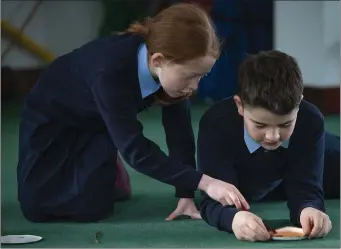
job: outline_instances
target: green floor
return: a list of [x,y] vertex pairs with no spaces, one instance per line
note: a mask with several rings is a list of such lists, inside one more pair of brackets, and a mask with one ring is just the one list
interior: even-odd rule
[[[34,224],[25,220],[20,211],[16,196],[16,176],[18,112],[16,105],[10,105],[5,108],[3,104],[2,123],[1,180],[2,186],[1,201],[3,225],[5,234],[31,234],[43,236],[44,240],[35,244],[25,245],[25,247],[67,247],[71,248],[80,247],[155,247],[163,248],[176,247],[205,247],[209,248],[218,247],[303,247],[310,248],[315,247],[340,248],[340,205],[339,200],[333,201],[327,201],[327,208],[333,223],[333,230],[326,238],[312,241],[308,240],[297,242],[281,242],[253,243],[237,241],[234,236],[223,232],[219,232],[209,226],[202,221],[184,220],[173,222],[165,222],[164,218],[171,212],[177,203],[173,195],[173,188],[160,183],[130,170],[134,195],[131,201],[117,205],[114,216],[99,223],[87,224],[60,223],[56,224]],[[265,219],[272,227],[288,224],[288,214],[285,203],[266,203],[264,204],[253,204],[252,208],[254,212]],[[144,124],[146,136],[157,142],[162,148],[166,149],[163,130],[160,122],[158,110],[150,110],[140,116]],[[340,116],[326,117],[326,126],[329,131],[339,134]],[[193,123],[196,132],[198,121],[206,107],[196,106],[193,110]],[[102,232],[101,244],[96,244],[94,234],[98,231]]]

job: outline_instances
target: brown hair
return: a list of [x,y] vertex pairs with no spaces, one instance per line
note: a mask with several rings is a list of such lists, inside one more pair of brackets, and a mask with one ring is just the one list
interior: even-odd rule
[[255,55],[249,55],[240,65],[238,74],[239,90],[238,94],[243,103],[251,106],[264,108],[276,114],[281,115],[288,114],[297,107],[300,103],[303,92],[303,84],[301,71],[295,58],[283,52],[273,50],[269,51],[261,52]]
[[178,3],[180,4],[175,4],[161,11],[153,18],[146,18],[144,22],[137,22],[130,25],[126,32],[141,35],[145,40],[149,55],[157,52],[163,54],[167,60],[171,60],[175,63],[180,63],[200,57],[208,55],[218,58],[220,54],[220,43],[216,35],[215,29],[212,22],[207,14],[205,10],[194,4]]

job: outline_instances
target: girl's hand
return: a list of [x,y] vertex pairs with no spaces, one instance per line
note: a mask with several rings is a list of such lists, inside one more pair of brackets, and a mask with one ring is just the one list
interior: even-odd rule
[[236,208],[244,210],[249,210],[250,208],[249,204],[247,202],[243,196],[235,186],[226,182],[212,178],[204,174],[199,184],[199,189],[205,191],[207,195],[218,202],[220,202],[223,206],[230,205],[235,205]]
[[193,219],[201,219],[201,217],[200,213],[197,209],[195,205],[194,200],[190,198],[181,198],[178,202],[177,208],[176,208],[174,212],[169,215],[166,219],[168,221],[173,220],[178,217],[183,215],[191,217]]

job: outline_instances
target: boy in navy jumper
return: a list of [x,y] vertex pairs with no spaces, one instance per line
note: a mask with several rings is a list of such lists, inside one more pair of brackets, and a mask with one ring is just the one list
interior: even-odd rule
[[[47,222],[57,220],[73,220],[87,222],[104,219],[112,213],[114,202],[123,198],[128,194],[130,190],[121,186],[129,186],[129,179],[118,157],[118,152],[131,168],[162,182],[176,187],[176,195],[179,199],[177,209],[168,217],[169,221],[180,215],[187,215],[193,218],[201,218],[193,200],[194,190],[199,189],[205,191],[209,196],[223,204],[234,204],[248,208],[248,205],[235,186],[210,177],[196,170],[194,139],[191,122],[188,97],[197,89],[200,78],[210,71],[220,53],[219,43],[212,24],[205,11],[196,6],[188,4],[179,4],[169,7],[151,19],[131,25],[124,34],[111,36],[92,41],[77,49],[56,59],[43,73],[34,88],[28,95],[23,108],[20,125],[19,142],[19,160],[17,172],[18,186],[18,196],[21,208],[26,218],[35,222]],[[158,146],[143,135],[143,128],[137,117],[139,113],[155,103],[162,103],[162,121],[165,131],[169,152],[167,156]]]
[[[325,136],[323,116],[317,108],[303,99],[303,86],[300,68],[294,58],[284,53],[277,51],[269,51],[249,56],[241,65],[239,71],[239,93],[232,98],[225,99],[217,103],[206,112],[200,121],[198,141],[198,167],[204,173],[235,185],[248,201],[259,201],[269,199],[286,199],[292,223],[303,228],[304,232],[311,238],[323,237],[331,230],[331,221],[325,212],[324,197],[339,198],[340,157],[339,137],[333,136],[329,134]],[[224,206],[204,194],[204,199],[201,204],[201,215],[206,222],[220,230],[234,233],[238,239],[253,241],[268,240],[270,236],[261,219],[251,212],[241,210],[232,205]],[[331,146],[331,150],[324,149]]]

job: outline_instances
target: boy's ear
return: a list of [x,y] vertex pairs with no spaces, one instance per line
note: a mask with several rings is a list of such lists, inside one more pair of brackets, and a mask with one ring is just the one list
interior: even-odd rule
[[238,110],[238,112],[242,117],[244,114],[244,109],[243,104],[239,96],[237,95],[235,95],[234,98],[234,100]]

